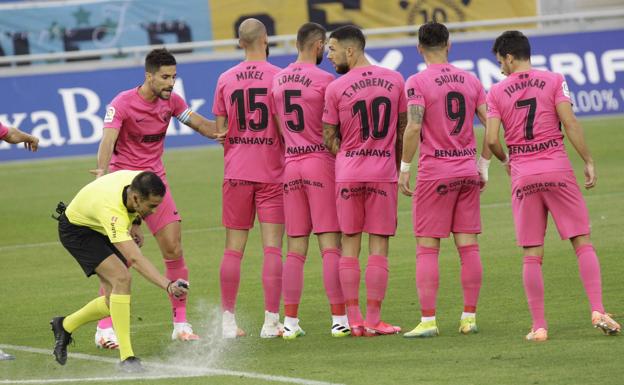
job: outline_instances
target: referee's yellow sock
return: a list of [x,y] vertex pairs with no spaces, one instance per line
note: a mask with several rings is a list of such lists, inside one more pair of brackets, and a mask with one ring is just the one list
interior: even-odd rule
[[65,317],[63,324],[63,328],[70,333],[71,333],[82,325],[92,321],[95,321],[110,315],[110,311],[106,303],[106,298],[102,296],[93,300],[77,311]]
[[110,294],[110,314],[112,319],[113,325],[118,341],[120,353],[120,358],[122,361],[131,356],[134,356],[130,338],[130,302],[131,296],[122,294]]

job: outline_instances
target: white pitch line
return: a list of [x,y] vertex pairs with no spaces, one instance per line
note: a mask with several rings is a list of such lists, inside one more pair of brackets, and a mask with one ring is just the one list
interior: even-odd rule
[[[147,373],[141,376],[127,376],[119,375],[115,377],[97,377],[75,378],[51,379],[7,380],[0,380],[0,384],[16,384],[49,383],[85,382],[112,381],[142,380],[149,379],[162,379],[183,378],[217,376],[225,376],[255,379],[292,384],[307,385],[345,385],[343,384],[312,380],[302,378],[270,375],[252,372],[235,371],[222,369],[190,367],[181,365],[163,364],[155,362],[142,361],[144,366],[155,369],[164,369],[171,373],[167,375],[153,374]],[[14,350],[38,354],[51,355],[50,349],[43,349],[25,346],[21,346],[4,344],[0,344],[0,349]],[[69,358],[116,364],[119,361],[116,359],[96,356],[80,353],[68,353]]]
[[[56,241],[51,242],[30,243],[0,246],[0,252],[29,248],[33,248],[53,246],[60,246],[60,242]],[[221,226],[214,226],[203,228],[187,229],[182,231],[183,234],[191,234],[205,232],[219,231],[225,229]],[[624,192],[612,192],[614,193],[596,194],[585,196],[585,199],[589,199],[613,197],[624,195]],[[495,202],[497,203],[482,204],[480,209],[508,207],[512,204],[509,202]],[[411,214],[413,210],[410,209],[406,210],[402,210],[398,211],[398,215]]]

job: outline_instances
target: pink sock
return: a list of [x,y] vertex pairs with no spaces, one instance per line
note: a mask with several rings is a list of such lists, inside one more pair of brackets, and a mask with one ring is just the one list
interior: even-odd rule
[[240,280],[241,262],[243,254],[237,251],[225,249],[220,268],[221,305],[223,311],[227,311],[234,313],[235,309],[237,294],[239,287]]
[[306,256],[291,252],[288,252],[283,268],[282,279],[282,286],[284,305],[299,304],[302,294],[304,275],[304,265],[306,258]]
[[264,260],[263,264],[262,277],[265,299],[265,310],[274,313],[279,313],[282,285],[282,268],[281,249],[274,247],[264,247]]
[[[183,255],[178,259],[172,260],[164,259],[166,271],[165,275],[169,280],[173,281],[180,279],[188,280],[189,273]],[[168,295],[171,302],[174,322],[179,323],[187,322],[186,315],[186,302],[187,298],[186,296],[180,297],[176,297],[172,295]]]
[[578,260],[580,276],[588,298],[590,303],[591,311],[597,311],[601,313],[605,313],[602,301],[601,274],[599,261],[592,244],[585,244],[575,250]]
[[416,283],[422,316],[435,316],[437,293],[439,285],[439,276],[438,259],[439,249],[421,246],[417,246],[416,259]]
[[[97,327],[102,328],[100,329],[112,328],[113,326],[112,322],[112,318],[109,316],[98,321]],[[99,291],[99,295],[101,296],[105,295],[105,291],[103,286],[100,286]]]
[[328,297],[329,303],[333,305],[344,304],[345,302],[341,286],[339,273],[340,249],[326,249],[322,251],[323,265],[323,281],[327,297]]
[[372,325],[377,325],[380,321],[380,313],[381,303],[385,296],[388,280],[388,261],[386,256],[378,255],[370,255],[369,257],[365,274],[365,278],[367,291],[367,308],[366,323]]
[[541,264],[542,266],[542,258],[535,256],[524,256],[523,273],[523,281],[528,304],[533,322],[532,328],[535,330],[542,328],[547,329],[547,325],[544,312],[544,288]]
[[358,258],[352,257],[342,256],[339,261],[339,274],[341,286],[347,309],[348,320],[351,326],[363,324],[363,318],[360,310],[359,303],[360,269],[359,261]]
[[461,264],[461,281],[463,290],[464,302],[464,312],[475,313],[482,281],[482,267],[479,250],[479,245],[475,244],[459,247],[457,248],[460,256]]

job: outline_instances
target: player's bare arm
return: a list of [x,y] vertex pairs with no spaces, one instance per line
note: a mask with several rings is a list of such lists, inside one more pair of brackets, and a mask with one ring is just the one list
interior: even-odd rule
[[399,178],[399,187],[402,193],[407,196],[413,196],[413,191],[410,187],[410,182],[411,176],[410,169],[411,163],[418,149],[425,110],[424,106],[416,105],[409,105],[407,113],[407,121],[404,134],[403,135],[401,162]]
[[117,129],[104,127],[103,134],[100,143],[97,155],[97,168],[88,171],[98,178],[107,173],[109,164],[111,159],[115,144],[117,140],[119,133]]
[[227,127],[228,121],[227,116],[222,115],[224,116],[216,116],[215,126],[217,134],[216,140],[220,143],[223,144],[227,133]]
[[407,122],[407,112],[401,112],[398,116],[397,130],[396,145],[396,158],[397,170],[400,170],[400,163],[402,155],[403,141],[403,137],[405,130]]
[[[126,241],[115,243],[114,245],[139,273],[150,282],[171,294],[177,296],[181,296],[187,293],[187,289],[177,284],[172,285],[170,280],[163,276],[155,267],[141,252],[139,248],[133,240]],[[181,281],[186,282],[182,280],[179,280],[175,282]]]
[[500,140],[500,130],[501,122],[500,118],[493,117],[487,119],[486,130],[486,141],[489,148],[493,155],[497,157],[504,165],[508,174],[510,174],[509,164],[509,159],[507,155],[504,150]]
[[35,152],[38,148],[39,138],[28,134],[14,127],[9,127],[8,133],[3,137],[3,140],[9,143],[13,144],[24,143],[24,148],[30,151]]
[[139,248],[143,246],[144,240],[144,236],[141,227],[140,223],[133,223],[129,231],[130,235]]
[[584,168],[585,180],[585,188],[589,189],[595,186],[597,179],[594,166],[594,162],[585,140],[583,128],[573,112],[572,105],[567,102],[564,102],[557,104],[556,109],[559,119],[564,127],[566,135],[585,164]]
[[[487,143],[487,138],[484,133],[482,143],[481,154],[477,162],[477,167],[480,178],[481,185],[479,190],[484,191],[486,185],[489,179],[489,167],[492,155],[492,153]],[[480,122],[484,128],[487,126],[487,104],[483,103],[477,107],[476,114]]]
[[200,114],[193,112],[190,116],[189,120],[186,124],[197,132],[203,136],[213,139],[217,139],[217,130],[215,121],[207,119]]
[[324,144],[333,155],[336,155],[340,148],[340,140],[338,130],[338,126],[330,124],[323,122],[323,132]]
[[279,136],[283,138],[283,132],[280,120],[278,115],[274,113],[273,118],[274,122],[278,132]]
[[[476,110],[477,116],[481,124],[482,124],[485,129],[487,125],[487,104],[483,103],[484,104],[479,105]],[[492,156],[492,153],[487,143],[487,139],[484,133],[481,152],[481,157],[487,160],[490,160]]]

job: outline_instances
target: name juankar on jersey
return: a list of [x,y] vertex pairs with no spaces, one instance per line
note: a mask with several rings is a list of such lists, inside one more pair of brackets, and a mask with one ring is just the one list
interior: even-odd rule
[[508,97],[511,97],[513,93],[530,87],[537,88],[543,90],[546,84],[545,80],[537,79],[526,79],[524,80],[515,82],[508,86],[504,88],[504,92],[506,93]]

